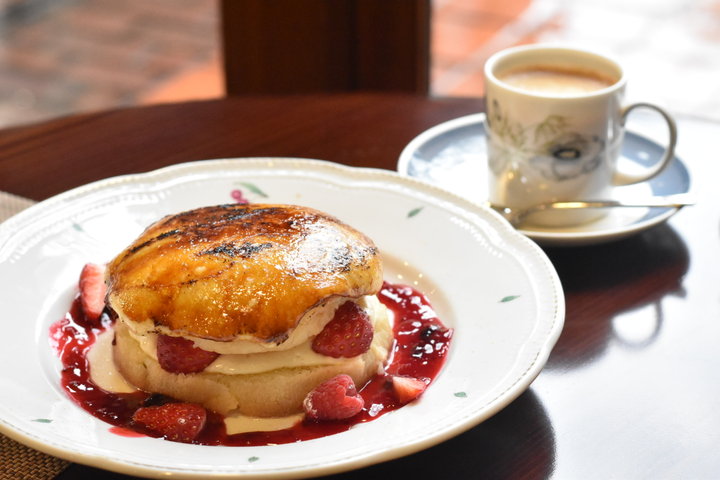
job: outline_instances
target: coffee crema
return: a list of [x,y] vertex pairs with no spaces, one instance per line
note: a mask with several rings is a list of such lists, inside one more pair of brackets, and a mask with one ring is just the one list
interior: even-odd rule
[[501,81],[513,87],[531,93],[556,95],[561,96],[572,96],[590,93],[606,88],[614,84],[617,80],[597,71],[574,68],[566,68],[554,66],[539,66],[535,65],[506,70],[496,75]]

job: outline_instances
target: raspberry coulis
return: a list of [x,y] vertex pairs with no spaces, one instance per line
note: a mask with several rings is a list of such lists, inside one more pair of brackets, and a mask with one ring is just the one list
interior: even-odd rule
[[[435,313],[426,297],[412,287],[385,282],[377,298],[394,313],[394,345],[384,374],[376,375],[360,391],[365,403],[364,409],[352,418],[339,421],[316,421],[304,420],[290,428],[277,431],[244,433],[227,436],[222,415],[209,412],[206,426],[193,443],[209,445],[250,446],[291,443],[326,436],[347,430],[356,424],[370,421],[403,405],[394,398],[390,380],[392,375],[408,376],[432,381],[443,365],[453,331],[445,327]],[[106,312],[102,314],[99,324],[88,321],[83,314],[78,297],[65,317],[50,327],[50,342],[59,354],[62,364],[61,385],[76,403],[91,414],[112,425],[110,431],[122,436],[158,435],[131,421],[133,414],[139,407],[172,402],[170,398],[138,391],[130,394],[108,392],[96,386],[91,380],[87,355],[98,334],[112,327],[113,321]]]

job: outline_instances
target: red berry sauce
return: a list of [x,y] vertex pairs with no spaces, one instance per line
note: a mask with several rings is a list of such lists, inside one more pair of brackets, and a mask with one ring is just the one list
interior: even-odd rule
[[[370,421],[403,405],[394,398],[390,380],[392,375],[408,376],[432,381],[443,365],[453,331],[445,327],[435,313],[426,297],[411,287],[386,283],[377,296],[395,315],[394,334],[395,343],[384,375],[376,375],[359,391],[365,402],[365,408],[351,419],[337,421],[315,421],[305,420],[288,429],[270,432],[258,432],[227,435],[222,416],[209,411],[207,425],[193,443],[209,445],[250,446],[291,443],[326,436],[347,430],[356,424]],[[51,343],[58,353],[62,362],[61,385],[76,403],[91,414],[112,425],[110,431],[123,436],[134,436],[133,432],[150,436],[159,436],[132,421],[132,415],[139,407],[173,402],[168,397],[140,392],[129,394],[111,393],[97,387],[90,378],[87,354],[97,335],[106,329],[112,327],[113,321],[107,312],[103,313],[99,327],[86,319],[77,297],[66,317],[51,326],[50,335]]]

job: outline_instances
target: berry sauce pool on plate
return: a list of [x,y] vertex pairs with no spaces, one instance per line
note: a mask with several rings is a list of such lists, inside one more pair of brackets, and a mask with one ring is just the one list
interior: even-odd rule
[[[267,432],[256,432],[227,435],[222,415],[209,412],[205,426],[192,443],[209,445],[252,446],[289,443],[316,438],[344,431],[359,423],[367,422],[404,405],[393,393],[391,377],[396,376],[419,378],[431,382],[437,375],[444,362],[453,330],[444,327],[425,296],[411,287],[385,282],[377,298],[394,313],[394,344],[384,374],[378,374],[359,390],[365,405],[361,412],[347,420],[319,421],[304,420],[287,429]],[[108,328],[112,328],[113,321],[105,312],[98,323],[87,320],[77,297],[66,317],[50,326],[50,341],[62,361],[61,386],[77,404],[89,413],[113,426],[110,431],[125,436],[141,435],[159,436],[131,420],[137,408],[174,402],[171,398],[138,391],[133,393],[112,393],[97,387],[91,380],[87,355],[97,336]]]

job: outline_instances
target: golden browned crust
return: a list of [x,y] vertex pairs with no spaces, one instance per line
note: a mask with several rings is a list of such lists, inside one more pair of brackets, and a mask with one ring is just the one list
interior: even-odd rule
[[306,207],[262,204],[242,205],[233,204],[201,208],[166,217],[147,228],[144,233],[110,263],[107,270],[108,294],[110,305],[129,320],[137,322],[151,320],[178,333],[225,341],[245,333],[267,341],[282,341],[306,311],[324,299],[334,295],[356,297],[377,292],[382,285],[382,270],[376,246],[368,237],[330,215]]

